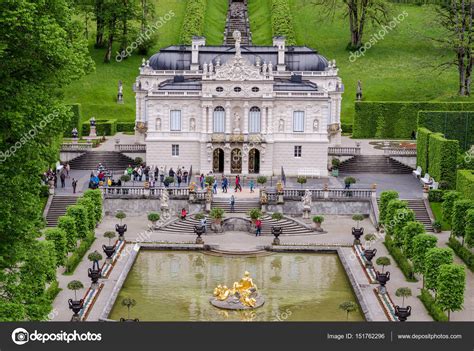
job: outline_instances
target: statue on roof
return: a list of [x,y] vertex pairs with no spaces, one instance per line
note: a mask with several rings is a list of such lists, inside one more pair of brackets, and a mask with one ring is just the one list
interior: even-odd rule
[[233,32],[233,37],[235,41],[235,48],[236,52],[235,56],[237,57],[241,57],[241,51],[240,47],[241,39],[241,32],[237,30]]

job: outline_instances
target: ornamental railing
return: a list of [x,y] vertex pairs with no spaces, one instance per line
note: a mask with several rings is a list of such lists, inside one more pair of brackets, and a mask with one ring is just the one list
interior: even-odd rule
[[329,147],[328,150],[328,155],[333,156],[353,156],[360,155],[361,151],[360,152],[360,147]]
[[370,200],[376,190],[368,189],[314,189],[288,188],[284,189],[282,193],[278,194],[275,188],[267,189],[267,198],[270,204],[278,201],[278,196],[283,194],[283,200],[287,200],[300,201],[305,194],[306,190],[310,191],[312,196],[312,200],[321,200],[325,199],[330,200],[338,199],[353,200]]
[[120,152],[146,152],[146,145],[144,144],[115,144],[115,151]]
[[61,151],[87,151],[92,149],[93,147],[92,143],[64,143],[62,144],[61,145]]
[[[162,187],[154,187],[146,188],[142,186],[120,186],[118,187],[103,187],[101,188],[105,198],[153,198],[160,199],[164,191],[168,192],[169,197],[172,199],[188,199],[190,191],[188,187],[172,187],[168,188]],[[205,199],[205,192],[199,191],[196,194],[197,199]]]
[[414,157],[417,155],[417,151],[416,149],[396,148],[393,148],[389,149],[384,149],[384,155],[387,156],[401,156]]

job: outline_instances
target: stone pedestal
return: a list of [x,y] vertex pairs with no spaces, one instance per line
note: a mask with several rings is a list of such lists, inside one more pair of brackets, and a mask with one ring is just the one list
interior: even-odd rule
[[210,212],[211,210],[211,205],[213,204],[206,202],[205,206],[205,210],[206,212]]
[[310,207],[308,210],[308,208],[304,208],[303,211],[303,219],[309,219],[309,215],[311,211]]
[[277,197],[277,204],[282,204],[284,203],[284,199],[283,194],[278,194]]
[[96,138],[97,136],[96,130],[96,126],[90,126],[90,129],[89,138]]
[[266,204],[262,204],[261,207],[261,209],[262,213],[266,213],[267,211],[267,205]]

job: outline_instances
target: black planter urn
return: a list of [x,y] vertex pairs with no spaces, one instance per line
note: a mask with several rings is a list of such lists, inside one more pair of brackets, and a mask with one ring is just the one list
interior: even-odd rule
[[407,319],[411,314],[411,306],[403,307],[399,307],[398,305],[396,306],[395,307],[395,314],[398,318],[400,322],[405,322]]
[[71,321],[80,321],[80,319],[79,312],[82,310],[84,302],[84,299],[78,300],[69,299],[68,302],[69,307],[73,312],[74,313],[72,317]]
[[386,283],[390,280],[390,272],[381,273],[377,271],[376,272],[376,279],[379,283],[380,284],[379,289],[379,293],[384,294],[386,293],[386,289],[385,287]]
[[99,262],[98,261],[94,261],[93,263],[93,267],[88,269],[88,276],[91,280],[92,284],[91,287],[92,289],[96,289],[98,286],[98,280],[102,277],[101,270],[99,266]]
[[109,260],[110,260],[113,255],[114,254],[116,250],[115,245],[107,246],[108,245],[103,245],[102,247],[105,254]]
[[283,231],[282,227],[278,226],[272,226],[271,229],[271,231],[274,236],[273,245],[280,245],[280,241],[279,237],[283,232]]
[[197,236],[196,240],[196,244],[204,244],[204,241],[201,236],[202,236],[203,233],[204,235],[205,229],[206,228],[200,225],[195,225],[194,228],[194,232]]
[[115,229],[119,236],[119,240],[123,241],[124,239],[124,235],[127,230],[127,225],[125,224],[121,225],[117,224],[116,225]]
[[368,249],[364,250],[363,254],[366,260],[367,260],[366,265],[367,268],[373,267],[372,260],[375,256],[377,251],[377,249]]
[[359,228],[354,228],[353,226],[352,230],[352,234],[354,237],[354,245],[359,245],[361,244],[360,239],[361,237],[364,233],[364,229],[363,227]]

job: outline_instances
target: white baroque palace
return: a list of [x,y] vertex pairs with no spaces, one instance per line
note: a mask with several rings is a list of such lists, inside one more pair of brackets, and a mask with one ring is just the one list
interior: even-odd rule
[[240,32],[234,32],[235,46],[205,46],[205,38],[195,36],[191,46],[171,46],[161,50],[142,65],[134,87],[136,94],[136,134],[139,140],[146,144],[146,162],[150,165],[174,167],[183,166],[204,173],[280,175],[282,167],[287,176],[297,175],[308,169],[321,176],[327,176],[328,156],[328,147],[340,145],[340,116],[343,87],[335,61],[329,61],[308,47],[286,47],[284,37],[274,37],[272,46],[240,46]]

